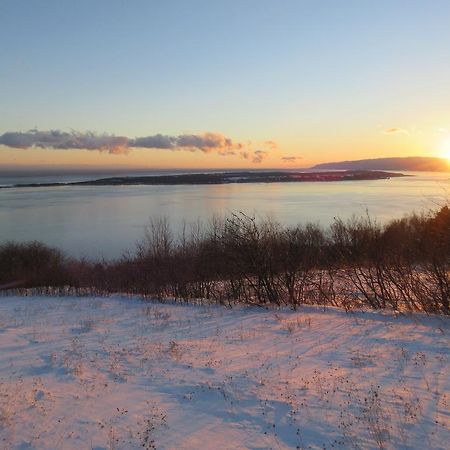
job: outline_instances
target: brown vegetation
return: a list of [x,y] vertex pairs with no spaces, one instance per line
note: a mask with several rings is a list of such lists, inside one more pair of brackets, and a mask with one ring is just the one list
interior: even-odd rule
[[445,206],[435,213],[425,216],[413,215],[381,225],[367,217],[348,221],[336,220],[332,226],[325,230],[314,224],[285,228],[269,220],[260,222],[243,214],[235,214],[224,220],[213,219],[206,228],[198,225],[176,237],[172,234],[168,221],[163,219],[151,221],[135,254],[124,256],[120,260],[95,262],[65,258],[59,251],[36,242],[23,244],[5,243],[0,248],[0,285],[7,287],[65,286],[69,285],[81,288],[94,288],[103,292],[124,292],[165,298],[170,297],[183,300],[204,299],[230,304],[241,302],[259,304],[286,304],[296,307],[303,304],[321,304],[349,308],[365,306],[375,309],[389,308],[398,311],[420,311],[439,314],[450,314],[450,208]]

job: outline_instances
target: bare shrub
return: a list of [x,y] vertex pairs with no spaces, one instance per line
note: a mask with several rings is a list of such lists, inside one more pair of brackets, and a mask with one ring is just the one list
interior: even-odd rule
[[58,250],[47,246],[39,242],[18,243],[10,242],[5,243],[0,246],[0,286],[11,287],[26,287],[47,286],[49,285],[58,286],[69,284],[73,281],[67,268],[68,261],[64,255]]
[[196,223],[189,227],[185,226],[177,237],[172,233],[167,218],[151,220],[145,231],[144,239],[138,245],[135,254],[129,253],[114,261],[93,261],[68,259],[58,251],[36,242],[21,244],[7,243],[0,246],[0,287],[37,287],[70,285],[80,289],[94,289],[100,292],[121,292],[161,298],[169,297],[184,301],[203,299],[229,304],[241,302],[256,304],[287,304],[295,308],[304,304],[344,307],[348,310],[359,307],[367,307],[375,309],[389,308],[398,311],[422,311],[435,314],[450,314],[450,208],[446,206],[428,215],[413,215],[381,225],[369,217],[354,218],[346,222],[337,219],[326,231],[313,223],[286,228],[271,220],[259,220],[241,213],[232,215],[225,219],[213,218],[208,224]]

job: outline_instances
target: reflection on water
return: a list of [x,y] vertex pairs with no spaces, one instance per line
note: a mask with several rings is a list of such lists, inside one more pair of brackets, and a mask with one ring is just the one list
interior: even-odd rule
[[293,225],[299,222],[313,221],[326,225],[332,222],[334,217],[349,218],[354,214],[363,215],[367,209],[371,215],[381,221],[400,217],[410,212],[428,210],[450,198],[450,174],[437,174],[421,173],[413,177],[371,181],[311,183],[236,184],[203,186],[140,186],[66,187],[0,190],[0,240],[39,240],[58,247],[74,255],[93,257],[103,256],[107,258],[119,256],[124,250],[133,249],[137,240],[141,239],[145,225],[150,217],[167,216],[175,230],[185,221],[191,223],[199,219],[205,221],[215,215],[221,216],[240,211],[260,217],[269,216],[284,224]]

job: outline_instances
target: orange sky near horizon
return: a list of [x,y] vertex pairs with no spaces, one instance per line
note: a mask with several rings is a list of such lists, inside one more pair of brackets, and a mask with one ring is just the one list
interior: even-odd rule
[[[268,153],[260,163],[255,163],[236,155],[223,156],[213,152],[207,153],[198,151],[131,148],[127,153],[118,155],[96,150],[44,149],[38,148],[18,149],[0,146],[0,166],[37,167],[56,167],[60,166],[114,168],[190,169],[259,168],[306,168],[320,163],[336,161],[388,157],[425,156],[443,157],[450,159],[450,132],[443,128],[436,127],[430,130],[410,129],[398,127],[388,127],[379,125],[370,133],[351,133],[345,130],[335,130],[334,134],[324,132],[301,137],[296,136],[292,133],[281,139],[273,139],[278,144],[276,149],[265,149]],[[251,149],[256,150],[260,148],[257,142],[251,144]],[[285,156],[292,159],[284,160]]]

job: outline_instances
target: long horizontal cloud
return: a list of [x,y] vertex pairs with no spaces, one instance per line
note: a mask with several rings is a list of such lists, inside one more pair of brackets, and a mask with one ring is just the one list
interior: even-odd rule
[[383,134],[392,135],[404,134],[408,134],[408,131],[405,129],[396,127],[392,127],[383,130]]
[[302,159],[302,157],[298,156],[283,156],[285,157],[281,157],[281,159],[283,162],[292,164]]
[[82,133],[74,131],[70,132],[63,132],[58,130],[44,131],[40,131],[35,129],[27,132],[7,132],[0,136],[0,144],[10,147],[24,149],[32,147],[54,149],[83,149],[90,150],[107,151],[114,154],[125,152],[129,145],[129,140],[127,137],[110,135],[105,134],[101,135],[95,134],[90,132]]
[[213,151],[226,152],[226,153],[232,150],[239,150],[243,148],[243,144],[234,141],[218,133],[210,133],[212,132],[199,135],[189,134],[184,134],[176,136],[171,136],[158,134],[151,136],[137,138],[129,140],[129,146],[137,148],[171,149],[171,150],[184,149],[188,149],[199,150],[208,153]]
[[[41,131],[35,129],[25,132],[7,132],[0,136],[0,145],[21,149],[31,148],[64,149],[78,149],[106,151],[112,154],[121,154],[129,152],[133,148],[199,151],[206,153],[215,152],[223,156],[237,155],[246,159],[250,159],[257,164],[266,156],[267,151],[259,150],[252,152],[245,150],[245,145],[219,133],[208,132],[203,134],[183,134],[174,136],[158,134],[143,137],[131,138],[106,134],[98,134],[90,132],[81,133],[76,131],[64,132],[59,130]],[[277,145],[271,141],[267,141],[267,145],[272,151]]]

